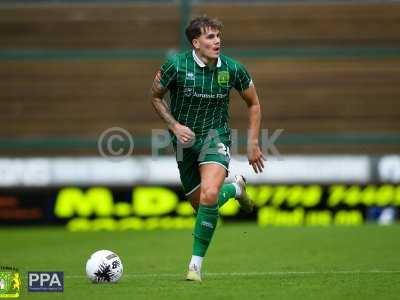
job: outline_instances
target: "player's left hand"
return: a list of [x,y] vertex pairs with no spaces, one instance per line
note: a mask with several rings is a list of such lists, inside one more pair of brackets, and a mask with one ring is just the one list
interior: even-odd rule
[[255,144],[251,145],[249,145],[248,150],[248,154],[249,166],[250,164],[255,172],[255,173],[259,173],[263,172],[264,166],[264,161],[266,161],[266,160],[259,146]]

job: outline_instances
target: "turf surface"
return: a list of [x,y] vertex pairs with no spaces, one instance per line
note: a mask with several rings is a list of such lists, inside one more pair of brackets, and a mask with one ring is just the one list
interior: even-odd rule
[[[0,228],[0,265],[18,267],[23,273],[23,299],[109,299],[245,299],[352,299],[400,299],[400,226],[381,227],[370,225],[359,227],[328,227],[260,228],[250,224],[236,224],[219,227],[203,267],[205,273],[201,284],[183,281],[191,251],[191,231],[106,232],[72,233],[59,228]],[[89,254],[100,249],[109,249],[118,253],[124,264],[124,276],[118,284],[93,284],[86,281],[84,267]],[[65,281],[64,293],[27,293],[27,271],[64,271]]]

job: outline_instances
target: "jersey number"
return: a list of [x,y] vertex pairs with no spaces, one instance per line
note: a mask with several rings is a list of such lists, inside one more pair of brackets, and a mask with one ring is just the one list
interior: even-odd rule
[[230,152],[229,147],[222,143],[219,143],[217,144],[218,148],[218,153],[219,153],[228,157],[229,159],[230,157]]

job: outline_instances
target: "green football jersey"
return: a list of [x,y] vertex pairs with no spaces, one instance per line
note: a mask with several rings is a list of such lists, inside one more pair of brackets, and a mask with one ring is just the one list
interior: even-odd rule
[[220,55],[216,67],[212,70],[202,62],[196,55],[194,51],[190,51],[178,54],[161,66],[160,73],[161,76],[160,83],[170,91],[170,110],[175,119],[180,123],[192,129],[196,135],[207,135],[210,129],[220,129],[229,131],[229,97],[230,91],[233,87],[240,92],[248,88],[252,81],[251,77],[243,65],[229,57],[224,55]]

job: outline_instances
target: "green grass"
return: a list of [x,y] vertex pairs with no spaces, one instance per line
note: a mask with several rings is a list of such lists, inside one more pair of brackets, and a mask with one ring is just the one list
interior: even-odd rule
[[[201,284],[183,281],[191,251],[191,231],[102,232],[72,233],[59,228],[0,228],[0,265],[17,266],[23,273],[24,292],[21,298],[30,299],[171,299],[319,299],[398,299],[400,292],[400,226],[379,227],[370,225],[359,227],[333,227],[259,228],[252,224],[223,225],[218,230],[203,267],[205,273]],[[85,262],[89,255],[97,249],[109,249],[118,253],[124,264],[124,276],[118,284],[91,284],[84,277]],[[26,293],[27,278],[26,271],[65,271],[65,293]]]

